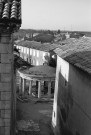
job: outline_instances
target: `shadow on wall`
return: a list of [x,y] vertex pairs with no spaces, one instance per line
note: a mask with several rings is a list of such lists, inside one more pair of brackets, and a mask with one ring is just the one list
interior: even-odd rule
[[[59,75],[59,81],[60,79],[62,82],[62,84],[61,86],[60,80],[58,84],[58,88],[61,88],[59,89],[58,89],[58,93],[57,104],[58,102],[57,106],[58,104],[57,116],[58,120],[57,118],[57,122],[59,129],[58,129],[60,133],[60,134],[65,135],[73,135],[72,133],[66,125],[67,120],[68,118],[69,112],[73,105],[73,103],[72,90],[71,86],[67,81],[61,74],[60,72]],[[64,85],[63,87],[62,85]]]
[[[55,89],[55,96],[57,93],[57,122],[55,130],[57,130],[57,134],[55,135],[91,135],[91,75],[90,75],[86,72],[85,72],[78,68],[70,64],[69,65],[69,72],[66,72],[64,67],[63,69],[62,66],[64,66],[65,61],[63,59],[63,63],[62,64],[60,63],[62,62],[58,61],[60,64],[60,68],[57,70],[59,70],[57,74],[58,78],[56,78],[57,87]],[[68,76],[68,79],[66,79],[66,76]],[[64,76],[62,75],[65,74]],[[55,100],[54,101],[55,103]]]

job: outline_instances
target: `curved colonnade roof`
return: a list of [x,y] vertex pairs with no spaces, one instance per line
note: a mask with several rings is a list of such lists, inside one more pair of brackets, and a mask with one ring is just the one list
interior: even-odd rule
[[29,80],[41,80],[45,81],[43,80],[50,81],[54,81],[55,79],[56,68],[51,67],[46,65],[40,65],[42,66],[38,66],[32,67],[28,69],[21,69],[18,71],[21,77],[26,79]]

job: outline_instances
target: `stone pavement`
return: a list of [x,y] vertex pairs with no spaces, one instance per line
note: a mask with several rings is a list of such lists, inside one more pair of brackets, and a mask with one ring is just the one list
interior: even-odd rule
[[36,134],[40,134],[40,131],[39,124],[34,122],[33,120],[21,120],[17,121],[17,131],[20,133],[24,132],[22,133],[26,132],[24,133]]
[[15,134],[20,135],[53,135],[53,132],[51,128],[52,111],[53,102],[52,100],[48,102],[49,101],[43,101],[43,100],[35,102],[34,98],[33,101],[25,102],[26,103],[18,101],[17,102],[17,125],[16,123],[17,127],[17,133]]

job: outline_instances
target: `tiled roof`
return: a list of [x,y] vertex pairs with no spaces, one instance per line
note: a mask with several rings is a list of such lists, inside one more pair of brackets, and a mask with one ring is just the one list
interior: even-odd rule
[[22,70],[18,70],[24,74],[32,76],[42,77],[55,78],[56,68],[51,67],[46,65],[41,65],[39,66],[31,67],[31,68],[23,70],[21,69]]
[[52,44],[48,43],[50,44],[42,44],[40,48],[40,50],[49,52],[50,51],[51,51],[58,47],[58,45],[56,44]]
[[81,38],[79,39],[69,39],[64,41],[64,45],[61,46],[55,49],[54,52],[58,54],[59,56],[67,61],[72,64],[84,70],[84,71],[88,71],[86,72],[91,73],[91,38]]
[[34,41],[30,41],[24,40],[26,41],[21,41],[17,43],[17,45],[26,47],[34,49],[43,51],[48,52],[52,50],[53,50],[59,46],[60,45],[55,44],[45,43],[43,44],[39,42]]
[[21,0],[1,0],[0,3],[0,25],[5,24],[13,24],[11,23],[17,24],[21,24]]

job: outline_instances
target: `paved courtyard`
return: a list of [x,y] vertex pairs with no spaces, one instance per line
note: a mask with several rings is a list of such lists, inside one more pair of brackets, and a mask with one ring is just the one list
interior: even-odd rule
[[30,100],[26,101],[22,102],[24,101],[17,100],[17,114],[16,112],[17,120],[17,133],[15,134],[20,135],[53,135],[53,133],[51,127],[52,110],[53,106],[53,99],[49,100],[51,101],[46,100],[46,98],[45,98],[40,101],[37,100],[37,98],[31,97]]

